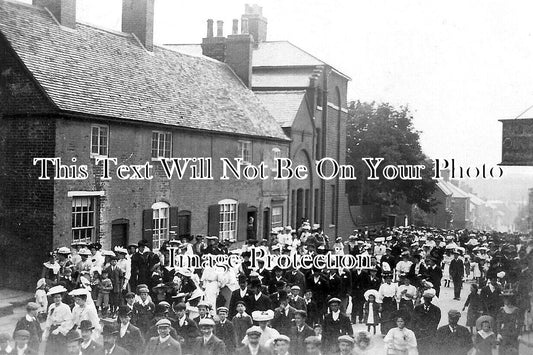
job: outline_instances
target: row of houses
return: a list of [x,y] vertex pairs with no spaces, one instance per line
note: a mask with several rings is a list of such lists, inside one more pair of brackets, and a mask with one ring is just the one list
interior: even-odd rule
[[[171,236],[206,234],[242,241],[251,237],[268,238],[271,228],[288,225],[297,228],[304,219],[319,224],[329,236],[346,235],[353,229],[343,182],[335,179],[324,181],[313,174],[306,180],[220,180],[194,181],[167,178],[157,160],[174,157],[212,157],[214,172],[220,171],[220,158],[239,159],[245,164],[272,163],[276,157],[286,157],[314,172],[314,162],[324,156],[345,162],[345,129],[348,76],[288,41],[267,41],[267,21],[258,5],[246,6],[240,20],[233,21],[231,35],[225,36],[223,23],[207,20],[207,34],[198,45],[171,44],[160,46],[153,42],[154,0],[123,0],[122,31],[105,30],[76,20],[76,0],[34,0],[32,4],[1,0],[0,5],[0,266],[3,271],[0,285],[29,289],[38,277],[48,250],[77,241],[99,241],[106,249],[147,239],[155,249]],[[35,157],[58,157],[66,164],[87,165],[87,178],[78,180],[38,179],[41,169],[32,162]],[[155,163],[151,180],[102,179],[102,167],[97,158],[114,157],[119,164]]]

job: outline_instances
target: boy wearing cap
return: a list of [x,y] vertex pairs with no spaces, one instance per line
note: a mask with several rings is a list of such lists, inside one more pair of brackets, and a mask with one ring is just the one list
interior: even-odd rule
[[136,326],[140,329],[143,334],[147,333],[151,325],[151,321],[154,317],[155,307],[154,303],[148,299],[148,295],[149,291],[147,287],[141,287],[139,291],[140,300],[134,304],[134,316],[136,320]]
[[246,308],[244,301],[237,301],[236,308],[237,314],[232,318],[232,322],[235,330],[237,344],[245,337],[247,329],[248,329],[253,325],[252,318],[245,312]]
[[[42,330],[39,322],[36,317],[37,317],[37,310],[39,309],[39,305],[34,302],[29,302],[26,307],[26,315],[18,321],[15,328],[14,333],[19,330],[25,330],[29,332],[30,337],[28,343],[29,348],[38,351],[42,336]],[[12,335],[15,337],[15,334]]]
[[117,266],[118,258],[115,256],[110,256],[110,264],[106,270],[112,283],[112,288],[109,293],[111,310],[112,314],[116,314],[116,312],[122,300],[122,290],[124,283],[124,274],[120,267]]
[[14,350],[13,348],[12,354],[23,355],[37,355],[38,353],[37,351],[29,347],[28,343],[30,339],[30,334],[27,330],[22,329],[15,331],[14,335],[15,345]]
[[176,340],[172,338],[170,334],[171,324],[170,320],[163,318],[156,323],[157,329],[159,335],[150,339],[145,350],[144,355],[182,355],[180,343]]
[[349,318],[340,312],[340,299],[336,298],[331,298],[328,303],[331,312],[324,316],[323,325],[323,342],[325,351],[333,352],[337,351],[337,338],[342,335],[353,335],[353,329]]
[[352,337],[347,335],[343,335],[343,336],[338,337],[339,355],[351,355],[354,348],[355,341]]
[[305,339],[306,349],[306,354],[309,355],[322,355],[322,353],[320,349],[322,343],[320,339],[315,336],[311,336]]
[[210,354],[224,355],[228,354],[227,351],[226,346],[223,341],[214,335],[213,331],[215,326],[215,322],[211,318],[207,318],[200,321],[199,325],[202,335],[196,338],[193,344],[192,349],[193,349],[192,353],[196,355],[212,355]]
[[184,353],[189,353],[193,342],[196,337],[199,336],[199,331],[196,322],[188,317],[186,311],[186,307],[187,307],[185,303],[177,303],[173,308],[176,316],[176,320],[172,324],[176,331],[179,336],[185,340],[181,345]]
[[260,338],[262,334],[261,328],[257,326],[251,326],[246,332],[247,344],[237,349],[235,353],[237,355],[270,355],[271,353],[270,349],[267,348],[260,345]]
[[103,346],[92,339],[93,335],[94,326],[90,320],[82,320],[80,325],[78,329],[80,331],[82,340],[81,343],[81,355],[100,355],[103,351]]
[[288,336],[284,335],[279,335],[279,336],[273,339],[274,350],[276,354],[277,355],[289,355],[290,342],[290,338]]
[[303,297],[300,296],[300,287],[297,285],[293,285],[291,288],[291,294],[289,297],[289,305],[295,309],[298,310],[302,310],[307,311],[306,303]]
[[252,296],[250,291],[248,288],[247,276],[243,275],[239,275],[238,279],[239,285],[239,289],[233,291],[230,299],[229,312],[229,317],[231,318],[235,316],[237,312],[237,308],[236,307],[238,302],[242,301],[247,308],[249,308],[250,299]]
[[217,310],[217,314],[220,320],[216,322],[215,327],[214,334],[224,342],[229,353],[232,354],[236,347],[236,335],[233,323],[227,319],[228,312],[228,308],[224,307],[219,307]]

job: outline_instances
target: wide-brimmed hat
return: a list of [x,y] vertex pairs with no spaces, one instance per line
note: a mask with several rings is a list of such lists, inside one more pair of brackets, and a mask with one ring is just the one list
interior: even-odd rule
[[67,255],[71,253],[70,249],[67,247],[61,247],[57,250],[57,254],[60,254]]
[[476,329],[479,330],[482,328],[482,323],[487,322],[489,322],[491,329],[493,329],[494,323],[494,318],[488,315],[481,315],[476,321]]
[[364,297],[367,302],[370,295],[373,295],[374,297],[376,302],[379,302],[379,292],[377,290],[373,289],[369,289],[364,293]]
[[431,288],[426,290],[423,293],[423,298],[432,298],[436,296],[436,290]]
[[46,279],[42,278],[37,281],[36,289],[42,288],[41,287],[46,285]]
[[23,338],[28,339],[30,338],[30,333],[28,330],[22,329],[18,329],[14,334],[13,339],[19,339]]
[[64,286],[60,285],[56,286],[54,286],[48,291],[47,295],[50,296],[57,294],[61,294],[62,293],[67,292],[67,290]]

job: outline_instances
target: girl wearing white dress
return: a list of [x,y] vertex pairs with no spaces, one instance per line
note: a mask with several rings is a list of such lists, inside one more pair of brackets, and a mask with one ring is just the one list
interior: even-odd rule
[[418,355],[417,346],[417,341],[414,332],[410,330],[405,327],[405,321],[404,316],[398,316],[396,319],[396,323],[397,327],[390,329],[384,339],[385,345],[387,355]]

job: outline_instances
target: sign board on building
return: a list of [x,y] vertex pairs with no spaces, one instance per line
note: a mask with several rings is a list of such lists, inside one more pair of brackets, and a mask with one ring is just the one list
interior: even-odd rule
[[508,120],[499,120],[503,123],[502,144],[502,161],[500,165],[509,166],[533,166],[533,119],[510,119]]

